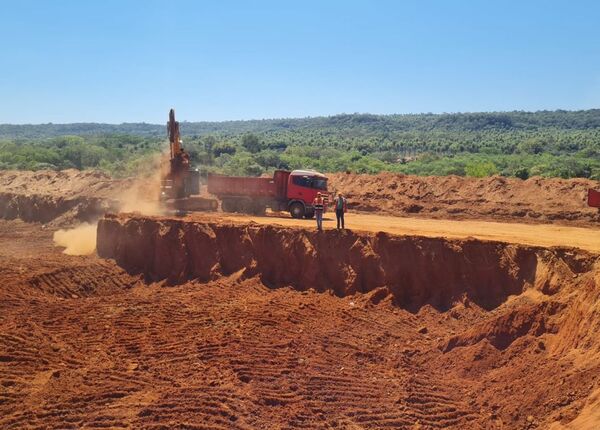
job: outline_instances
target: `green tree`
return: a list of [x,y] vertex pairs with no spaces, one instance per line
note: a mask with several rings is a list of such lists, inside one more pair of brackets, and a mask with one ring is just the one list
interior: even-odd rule
[[225,142],[221,143],[214,144],[213,151],[215,157],[219,157],[224,154],[233,155],[235,154],[237,150],[236,146],[231,143]]
[[251,153],[255,153],[261,150],[261,143],[258,137],[254,134],[250,133],[251,134],[245,134],[242,138],[242,145],[247,151]]
[[214,136],[210,135],[204,138],[204,147],[207,154],[207,162],[208,166],[213,164],[214,154],[214,147],[216,143],[216,139]]
[[545,142],[539,136],[534,138],[530,138],[524,141],[518,145],[519,152],[531,154],[538,154],[543,152],[545,147]]
[[529,178],[529,169],[528,169],[525,167],[521,167],[517,169],[516,169],[514,173],[514,176],[523,180],[525,180]]
[[493,162],[489,161],[474,161],[466,164],[465,168],[465,172],[467,176],[478,177],[484,177],[491,176],[498,173],[498,168]]

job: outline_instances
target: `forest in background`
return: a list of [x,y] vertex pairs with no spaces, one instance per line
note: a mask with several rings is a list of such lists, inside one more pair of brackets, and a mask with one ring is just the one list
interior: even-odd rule
[[[397,172],[420,175],[451,175],[483,177],[497,174],[525,179],[531,176],[600,178],[600,109],[579,111],[557,111],[400,115],[345,114],[328,117],[216,122],[180,122],[184,146],[191,156],[194,166],[202,170],[235,175],[260,175],[276,169],[312,168],[324,172],[350,171],[358,173]],[[142,173],[152,166],[157,153],[167,148],[166,126],[142,123],[108,124],[79,123],[75,124],[0,125],[0,169],[39,169],[92,168],[104,170],[114,176],[127,176]]]

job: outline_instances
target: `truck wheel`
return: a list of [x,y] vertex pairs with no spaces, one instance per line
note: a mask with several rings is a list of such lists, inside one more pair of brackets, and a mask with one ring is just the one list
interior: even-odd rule
[[237,202],[236,208],[236,212],[240,213],[251,214],[253,211],[253,206],[252,202],[248,199],[239,199]]
[[224,212],[235,212],[235,201],[230,199],[224,199],[223,198],[221,207]]
[[298,219],[302,218],[305,214],[305,210],[304,206],[300,203],[296,202],[291,205],[289,210],[292,217]]
[[255,202],[252,206],[252,214],[257,215],[264,215],[266,211],[266,207],[263,203],[259,202]]

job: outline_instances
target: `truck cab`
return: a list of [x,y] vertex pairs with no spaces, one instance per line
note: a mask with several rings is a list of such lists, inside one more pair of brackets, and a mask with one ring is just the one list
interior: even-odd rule
[[310,170],[294,170],[289,174],[287,188],[287,196],[290,214],[295,218],[303,218],[301,217],[312,218],[314,215],[314,209],[312,204],[318,193],[324,194],[327,201],[327,177],[320,173]]

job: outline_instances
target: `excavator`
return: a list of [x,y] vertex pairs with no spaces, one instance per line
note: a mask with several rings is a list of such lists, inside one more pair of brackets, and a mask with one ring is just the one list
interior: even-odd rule
[[179,213],[184,213],[196,211],[202,211],[217,210],[218,206],[218,201],[214,199],[204,198],[200,196],[200,171],[190,168],[190,159],[189,154],[183,149],[179,126],[179,122],[175,120],[175,112],[172,108],[169,113],[169,120],[167,124],[167,132],[169,140],[170,150],[170,157],[167,165],[162,168],[163,175],[161,181],[160,199],[167,208],[174,210]]

